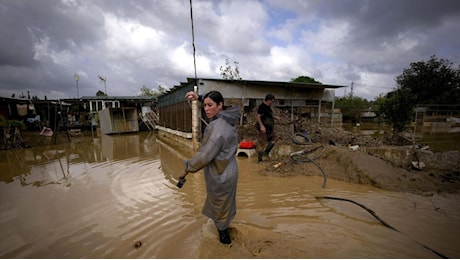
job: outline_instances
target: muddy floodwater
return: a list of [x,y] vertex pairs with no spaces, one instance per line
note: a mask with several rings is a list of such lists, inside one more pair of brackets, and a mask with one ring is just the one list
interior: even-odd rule
[[[301,176],[280,177],[259,175],[263,165],[257,164],[256,158],[238,157],[240,171],[237,198],[237,214],[231,226],[232,248],[220,244],[214,224],[200,213],[206,195],[202,171],[189,175],[182,189],[176,187],[177,175],[183,168],[183,160],[194,154],[188,149],[169,145],[150,132],[130,135],[102,136],[98,138],[86,137],[73,137],[71,143],[63,142],[53,145],[42,145],[15,151],[0,151],[0,231],[0,257],[5,258],[437,258],[441,257],[460,258],[460,196],[456,194],[419,195],[386,191],[370,186],[328,179],[326,188],[322,188],[323,178],[319,172],[317,177]],[[317,199],[318,196],[330,196],[349,199],[364,205],[395,230],[384,225],[365,209],[347,201]]]

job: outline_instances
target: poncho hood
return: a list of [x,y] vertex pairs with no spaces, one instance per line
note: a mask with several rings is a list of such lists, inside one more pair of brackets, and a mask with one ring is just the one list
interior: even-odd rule
[[216,118],[221,118],[233,126],[237,125],[238,121],[239,120],[241,115],[240,108],[238,107],[232,107],[219,112],[216,116]]

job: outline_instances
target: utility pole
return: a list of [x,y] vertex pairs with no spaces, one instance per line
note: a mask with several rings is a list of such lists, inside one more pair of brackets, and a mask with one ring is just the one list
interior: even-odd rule
[[354,82],[351,83],[351,88],[350,97],[353,98],[353,92]]
[[79,93],[78,86],[78,82],[80,78],[78,74],[76,74],[75,73],[74,78],[76,82],[77,95],[77,99],[79,99]]

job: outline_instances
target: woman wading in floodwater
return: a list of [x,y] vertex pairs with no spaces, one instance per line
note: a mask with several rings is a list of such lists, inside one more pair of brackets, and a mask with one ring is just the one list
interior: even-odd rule
[[[190,172],[194,173],[204,168],[204,173],[207,195],[202,211],[203,214],[213,220],[219,233],[220,242],[224,244],[231,244],[231,240],[228,228],[236,213],[236,195],[238,176],[238,166],[236,156],[239,140],[236,126],[240,116],[240,109],[235,107],[224,110],[224,100],[222,94],[217,91],[210,91],[202,99],[206,116],[210,121],[204,132],[201,149],[198,152],[192,159],[185,161],[185,169],[182,178]],[[199,100],[200,96],[193,92],[189,92],[185,95],[187,100]]]

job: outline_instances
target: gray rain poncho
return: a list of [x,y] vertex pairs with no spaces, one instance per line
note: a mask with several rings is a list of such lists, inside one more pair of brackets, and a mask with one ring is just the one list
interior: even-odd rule
[[220,112],[211,121],[204,131],[201,148],[193,158],[185,162],[185,172],[197,172],[204,167],[204,176],[206,187],[207,197],[202,210],[202,214],[214,220],[216,225],[219,230],[226,230],[236,213],[236,195],[238,176],[238,166],[236,156],[239,143],[238,135],[236,126],[240,116],[240,110],[237,106]]

